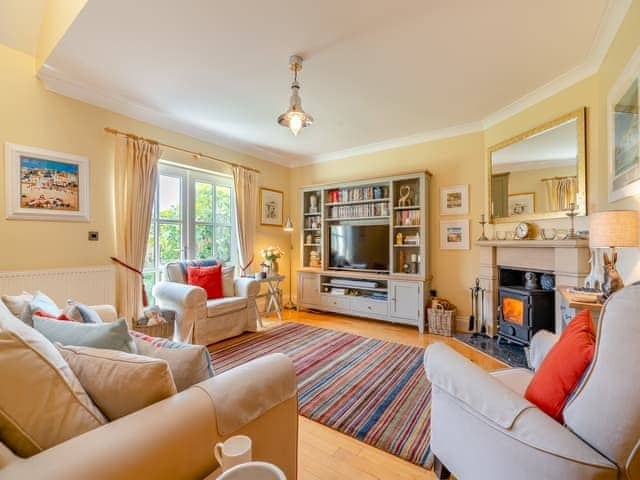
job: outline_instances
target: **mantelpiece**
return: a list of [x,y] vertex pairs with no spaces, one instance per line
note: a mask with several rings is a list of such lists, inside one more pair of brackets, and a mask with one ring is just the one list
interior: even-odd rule
[[[485,306],[485,318],[491,319],[488,326],[491,334],[497,334],[498,282],[498,267],[508,267],[525,270],[546,271],[554,274],[556,285],[570,286],[582,286],[583,281],[590,271],[588,262],[590,255],[588,240],[578,240],[507,240],[479,241],[474,244],[480,248],[480,264],[479,275],[481,287],[487,290],[487,302]],[[555,324],[557,333],[562,330],[562,320],[561,309],[562,301],[560,292],[556,290]]]

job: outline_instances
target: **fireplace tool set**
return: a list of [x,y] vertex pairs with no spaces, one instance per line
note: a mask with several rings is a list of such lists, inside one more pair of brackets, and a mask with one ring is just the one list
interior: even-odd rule
[[486,289],[480,287],[480,282],[478,278],[476,278],[474,287],[470,287],[471,299],[471,314],[469,320],[469,330],[473,333],[472,337],[488,337],[485,315],[484,302]]

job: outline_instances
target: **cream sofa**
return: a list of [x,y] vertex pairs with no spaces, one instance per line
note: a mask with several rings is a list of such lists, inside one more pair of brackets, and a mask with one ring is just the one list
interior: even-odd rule
[[[432,385],[431,447],[436,457],[435,467],[440,478],[448,478],[448,469],[460,480],[499,480],[503,479],[536,480],[640,479],[640,367],[638,349],[640,342],[640,285],[628,287],[612,296],[605,306],[599,320],[595,357],[583,380],[564,409],[565,426],[557,422],[522,397],[534,373],[525,369],[511,369],[488,374],[443,344],[433,344],[425,352],[425,368]],[[537,369],[557,338],[548,332],[538,332],[532,342],[530,358],[533,367]]]
[[176,311],[176,326],[174,337],[176,341],[207,345],[238,335],[246,331],[257,331],[257,312],[255,297],[259,291],[259,283],[251,278],[233,278],[233,269],[226,270],[225,276],[231,271],[231,277],[224,280],[225,286],[223,298],[208,301],[205,290],[200,287],[188,285],[181,263],[167,263],[164,272],[164,281],[153,286],[153,294],[161,308],[170,309]]
[[[29,479],[70,480],[123,480],[127,479],[180,480],[205,478],[218,467],[212,451],[215,443],[236,434],[245,434],[253,439],[253,459],[274,463],[284,471],[288,480],[297,479],[297,398],[295,372],[291,361],[283,354],[272,354],[247,363],[191,387],[171,397],[74,438],[26,459],[19,458],[0,442],[0,480]],[[116,316],[113,307],[96,307],[104,321],[112,321]]]

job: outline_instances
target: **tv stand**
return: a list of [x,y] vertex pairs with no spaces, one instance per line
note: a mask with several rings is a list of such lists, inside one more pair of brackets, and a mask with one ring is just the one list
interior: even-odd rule
[[[301,188],[301,260],[302,268],[298,270],[297,309],[304,308],[369,318],[418,327],[420,333],[424,332],[426,303],[430,285],[428,272],[427,233],[428,190],[429,174],[423,172],[354,182]],[[389,224],[389,272],[329,268],[330,254],[328,237],[330,226],[341,223],[368,225]]]

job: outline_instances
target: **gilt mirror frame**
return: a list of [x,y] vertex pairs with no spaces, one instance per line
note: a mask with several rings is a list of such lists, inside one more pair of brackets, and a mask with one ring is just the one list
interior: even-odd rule
[[577,123],[577,139],[578,143],[577,170],[578,192],[576,197],[577,211],[578,216],[587,216],[587,159],[586,112],[586,106],[547,122],[492,146],[487,149],[487,176],[486,180],[488,196],[487,198],[490,223],[516,223],[526,221],[565,218],[566,214],[562,211],[532,213],[503,217],[494,217],[492,205],[492,154],[496,151],[529,138],[575,119]]

